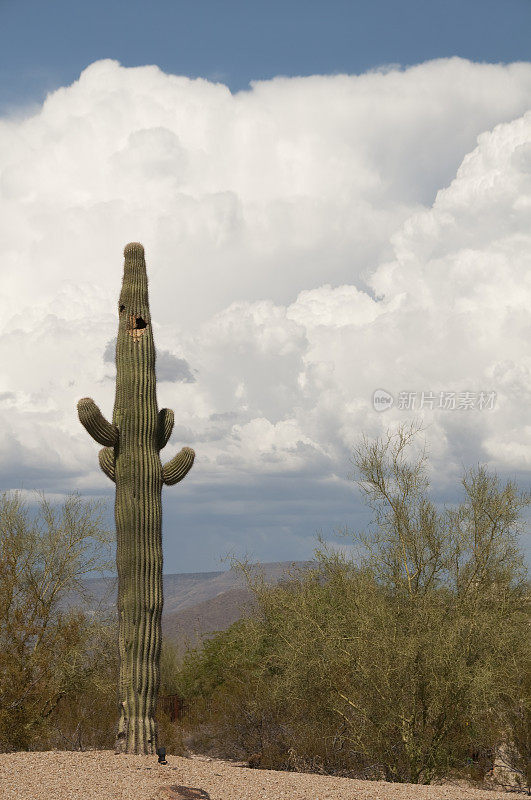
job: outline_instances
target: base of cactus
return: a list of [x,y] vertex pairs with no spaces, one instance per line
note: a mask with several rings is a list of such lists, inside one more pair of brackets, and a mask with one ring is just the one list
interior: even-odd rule
[[132,717],[126,718],[123,712],[119,721],[117,737],[115,743],[115,754],[126,753],[149,755],[155,755],[157,748],[157,727],[156,723],[152,717]]

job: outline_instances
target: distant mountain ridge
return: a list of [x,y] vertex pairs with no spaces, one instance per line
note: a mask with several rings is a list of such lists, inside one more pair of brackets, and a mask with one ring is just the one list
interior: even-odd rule
[[[246,578],[238,568],[209,572],[168,574],[163,576],[164,605],[162,619],[163,635],[175,644],[179,656],[183,654],[187,646],[194,647],[204,639],[214,635],[213,631],[224,630],[236,621],[256,607],[255,595],[247,586]],[[64,609],[79,607],[91,615],[98,610],[114,615],[116,611],[117,576],[87,579],[81,583],[88,596],[85,601],[78,593],[70,593],[60,606]],[[258,563],[248,564],[251,576],[262,575],[266,584],[273,585],[282,580],[288,580],[318,565],[316,560]]]

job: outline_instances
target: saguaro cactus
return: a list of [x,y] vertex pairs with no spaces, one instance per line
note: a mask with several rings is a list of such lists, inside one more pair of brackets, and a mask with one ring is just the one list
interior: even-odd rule
[[159,453],[169,440],[174,424],[174,412],[166,407],[158,411],[156,394],[155,351],[148,297],[148,285],[143,245],[135,242],[126,245],[123,280],[118,306],[119,322],[116,352],[116,391],[112,425],[107,421],[91,398],[82,398],[77,405],[79,419],[91,436],[104,447],[99,451],[100,468],[116,484],[115,517],[117,538],[118,608],[120,672],[118,691],[118,723],[115,752],[154,754],[157,748],[157,734],[154,715],[160,679],[161,619],[163,603],[162,569],[161,504],[162,484],[173,485],[184,478],[192,466],[195,455],[191,448],[185,447],[170,461],[162,466]]

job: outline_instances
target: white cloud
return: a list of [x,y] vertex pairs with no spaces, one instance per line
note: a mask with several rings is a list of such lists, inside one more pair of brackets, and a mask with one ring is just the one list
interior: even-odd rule
[[175,408],[176,428],[167,452],[188,443],[197,448],[196,483],[237,482],[244,476],[300,475],[301,480],[344,479],[353,445],[362,431],[374,435],[412,414],[396,407],[380,415],[371,408],[372,391],[497,391],[495,410],[426,412],[436,480],[459,473],[462,465],[484,459],[500,470],[528,469],[531,431],[525,420],[530,398],[529,319],[530,300],[529,227],[531,152],[531,64],[486,65],[455,58],[358,76],[317,76],[256,82],[249,91],[232,95],[224,85],[163,74],[157,67],[124,68],[110,59],[91,64],[74,84],[50,95],[39,112],[22,121],[6,118],[0,122],[0,213],[3,221],[0,341],[1,468],[4,486],[24,466],[38,462],[66,488],[109,490],[108,481],[98,469],[95,446],[77,421],[77,399],[91,395],[110,419],[114,400],[113,346],[124,243],[135,240],[145,244],[159,368],[159,405]]

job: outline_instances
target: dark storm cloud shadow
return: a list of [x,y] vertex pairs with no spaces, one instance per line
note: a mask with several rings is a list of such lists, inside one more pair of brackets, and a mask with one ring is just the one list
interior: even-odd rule
[[222,561],[228,555],[262,562],[312,559],[314,547],[318,547],[317,532],[340,547],[353,544],[352,538],[336,535],[336,531],[348,528],[364,529],[370,520],[370,516],[350,485],[313,480],[268,476],[268,478],[252,479],[244,485],[210,485],[191,488],[185,499],[165,493],[163,529],[166,571],[193,571],[208,562],[202,569],[229,569],[230,559]]
[[[226,569],[230,561],[220,562],[229,552],[240,558],[246,554],[252,561],[305,560],[314,558],[314,549],[320,546],[316,534],[354,557],[365,551],[352,534],[373,531],[373,512],[366,503],[354,480],[324,481],[314,477],[252,476],[243,484],[209,484],[201,486],[189,485],[185,495],[177,495],[165,490],[163,494],[164,511],[163,526],[166,572]],[[447,507],[454,507],[465,500],[464,488],[461,484],[462,472],[460,468],[458,474],[442,490],[430,487],[429,496],[440,514]],[[513,478],[523,490],[527,486],[525,473],[503,472],[497,471],[502,484]],[[524,533],[520,537],[520,545],[527,560],[531,555],[531,536]],[[528,531],[531,512],[524,510],[521,523]],[[204,566],[205,556],[209,558],[209,567]]]
[[20,442],[10,431],[4,438],[2,449],[3,463],[0,464],[0,491],[5,492],[14,489],[20,489],[33,490],[34,488],[48,492],[64,493],[67,485],[73,477],[81,476],[85,473],[84,469],[73,471],[65,466],[55,452],[41,460],[35,458],[35,454]]
[[[500,488],[510,481],[516,484],[519,492],[529,491],[529,471],[524,469],[495,468],[491,466],[492,458],[483,445],[486,431],[479,426],[481,421],[478,416],[456,414],[448,417],[445,429],[448,435],[449,448],[444,460],[448,467],[448,471],[436,486],[431,486],[430,496],[438,511],[442,512],[445,506],[455,508],[468,499],[462,481],[466,472],[477,470],[478,466],[485,466],[489,474],[498,476]],[[520,521],[521,531],[518,536],[519,544],[527,565],[531,567],[531,507],[521,509]],[[430,475],[433,484],[436,476]]]
[[483,440],[485,436],[485,430],[482,416],[476,412],[462,413],[456,412],[446,418],[445,430],[448,436],[449,449],[445,460],[458,463],[460,474],[478,461],[485,463],[491,460],[483,445]]
[[226,413],[210,414],[205,429],[200,432],[182,424],[175,424],[171,437],[166,447],[178,446],[185,442],[189,445],[196,445],[200,443],[213,442],[220,442],[221,444],[226,441],[226,437],[230,435],[231,430],[234,424],[244,424],[252,419],[252,414],[249,412],[224,412]]
[[[187,361],[174,355],[169,351],[156,349],[156,368],[157,380],[165,382],[174,382],[195,383],[196,379]],[[108,363],[115,364],[116,343],[116,337],[107,342],[103,357],[104,362]],[[115,375],[111,376],[105,376],[104,380],[110,379],[115,380]]]
[[[262,562],[314,559],[314,549],[319,546],[317,534],[354,557],[355,542],[349,532],[370,531],[373,513],[365,503],[355,480],[346,477],[354,471],[351,464],[345,461],[343,470],[334,469],[331,461],[324,457],[321,465],[311,463],[295,473],[269,474],[227,473],[222,469],[214,476],[202,476],[201,482],[194,482],[193,477],[175,487],[163,487],[163,515],[164,571],[168,573],[230,569],[230,555]],[[84,475],[85,469],[73,471],[62,466],[58,458],[41,464],[30,461],[30,456],[14,437],[10,436],[4,449],[5,464],[0,469],[0,492],[23,489],[32,494],[23,500],[31,515],[38,510],[40,501],[37,493],[69,495],[72,481]],[[490,461],[481,444],[481,432],[473,423],[474,417],[456,416],[448,419],[446,429],[449,436],[449,454],[445,459],[450,471],[443,476],[431,474],[430,496],[439,512],[466,500],[461,482],[464,470]],[[114,532],[114,486],[109,482],[108,486],[92,490],[89,495],[79,492],[81,499],[100,501],[104,526]],[[502,484],[512,478],[522,490],[530,488],[526,470],[498,470],[497,474]],[[526,560],[531,561],[531,535],[523,533],[520,540]],[[528,532],[531,512],[526,509],[521,516]],[[234,415],[229,413],[211,416],[230,421]],[[161,453],[163,463],[172,456],[170,443],[167,458]],[[55,508],[62,506],[54,497],[51,501]],[[433,465],[428,444],[428,465]]]
[[[478,465],[484,465],[490,473],[496,473],[502,483],[513,480],[524,489],[529,481],[529,472],[523,469],[494,468],[492,465],[493,457],[484,446],[488,433],[485,429],[481,415],[471,411],[448,414],[445,421],[444,430],[447,436],[448,448],[444,456],[446,471],[442,473],[434,474],[435,466],[429,455],[429,442],[428,446],[428,463],[431,464],[430,477],[434,499],[443,497],[447,494],[460,494],[463,490],[461,482],[465,473],[472,469],[476,469]],[[484,414],[490,413],[484,410]]]

